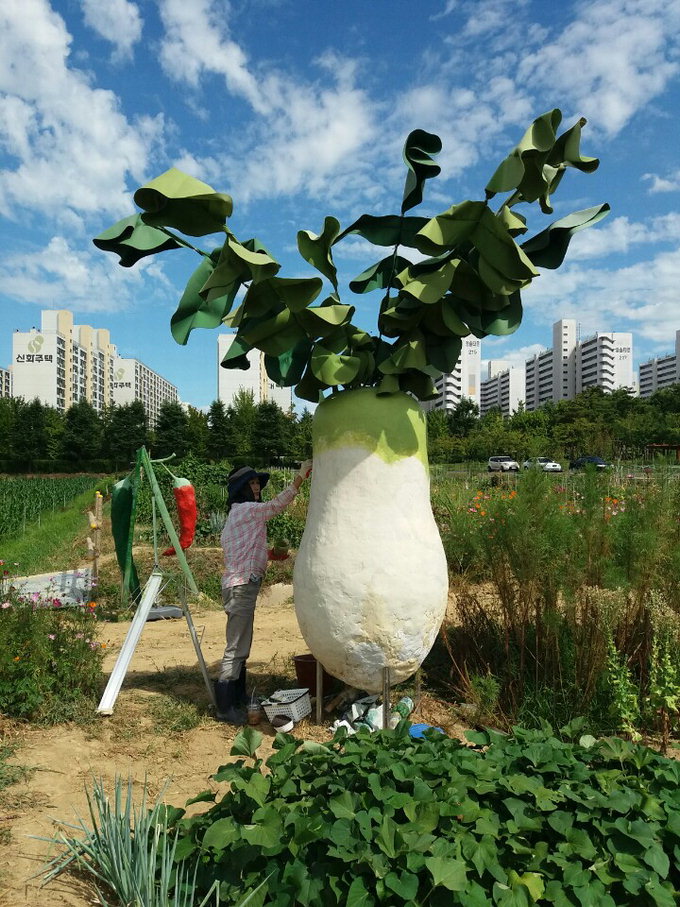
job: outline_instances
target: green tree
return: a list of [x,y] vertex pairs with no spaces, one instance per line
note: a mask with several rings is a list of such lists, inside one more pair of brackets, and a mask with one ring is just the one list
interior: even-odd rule
[[223,402],[216,399],[210,406],[207,417],[208,436],[207,443],[207,456],[214,461],[218,461],[229,458],[233,450],[233,442],[230,423],[226,408]]
[[87,400],[83,399],[72,405],[65,414],[61,453],[64,458],[73,464],[82,467],[100,456],[102,445],[102,423],[97,412]]
[[448,414],[449,428],[450,435],[460,438],[467,437],[473,429],[477,426],[479,419],[479,406],[471,399],[463,396],[460,401],[453,411]]
[[35,460],[46,458],[48,437],[46,426],[45,407],[39,399],[35,398],[31,402],[27,402],[22,399],[18,404],[13,429],[12,447],[15,459],[25,465],[25,468],[29,470],[33,469]]
[[187,442],[189,451],[198,459],[205,460],[208,452],[209,432],[207,414],[192,406],[188,406],[187,413]]
[[62,456],[63,446],[63,440],[65,429],[65,416],[58,409],[48,406],[44,406],[44,413],[46,439],[45,458],[56,460]]
[[312,440],[313,414],[305,407],[303,411],[293,424],[291,443],[291,456],[296,459],[303,460],[312,456]]
[[14,430],[19,402],[16,398],[3,398],[0,398],[0,456],[4,459],[11,459],[14,454],[13,446]]
[[256,408],[252,436],[253,447],[256,457],[263,459],[267,466],[280,461],[289,454],[291,435],[291,420],[275,402],[269,401],[262,401]]
[[136,400],[131,403],[112,407],[105,415],[105,422],[103,452],[105,456],[112,459],[117,468],[130,466],[134,463],[136,450],[149,444],[147,415],[143,404],[140,400]]
[[229,436],[233,446],[232,451],[229,455],[231,459],[243,461],[251,460],[254,454],[253,441],[253,435],[256,418],[256,406],[254,400],[254,395],[252,391],[241,388],[235,395],[231,404],[227,410],[229,425]]
[[155,427],[154,456],[159,458],[168,456],[173,453],[180,459],[188,453],[188,415],[179,403],[166,401],[161,405],[158,420]]

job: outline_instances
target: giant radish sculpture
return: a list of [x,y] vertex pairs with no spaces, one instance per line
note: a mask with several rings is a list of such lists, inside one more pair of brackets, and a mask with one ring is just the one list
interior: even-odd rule
[[[172,336],[183,345],[194,328],[227,326],[236,330],[235,339],[221,366],[248,369],[247,353],[260,349],[269,378],[281,386],[293,386],[298,397],[317,403],[313,428],[314,464],[308,518],[294,572],[295,605],[302,633],[311,650],[330,673],[361,689],[379,691],[386,666],[393,683],[412,675],[429,652],[443,618],[447,599],[447,566],[430,505],[424,416],[418,402],[435,398],[433,378],[455,369],[464,336],[508,335],[518,328],[522,314],[520,292],[545,268],[560,267],[573,233],[604,218],[610,206],[604,204],[565,216],[521,243],[528,224],[518,206],[538,202],[541,213],[552,214],[550,198],[569,167],[592,173],[599,161],[580,154],[582,119],[558,136],[561,113],[555,109],[537,118],[489,180],[481,200],[466,200],[431,218],[406,214],[422,202],[425,181],[440,174],[433,157],[442,149],[438,136],[417,129],[405,141],[406,181],[399,213],[380,216],[365,214],[342,231],[335,217],[326,216],[320,234],[300,230],[297,238],[300,255],[324,277],[331,292],[314,306],[325,282],[319,277],[287,278],[277,276],[280,265],[257,239],[239,241],[226,222],[232,212],[232,198],[173,168],[134,193],[140,211],[93,239],[98,248],[118,253],[122,266],[130,267],[142,257],[170,249],[192,248],[202,260],[190,278],[171,322]],[[355,308],[342,302],[332,247],[354,234],[390,251],[348,283],[352,293],[377,293],[377,334],[370,334],[351,323]],[[220,244],[208,250],[197,249],[187,237],[201,237],[220,232]],[[499,192],[506,194],[496,211],[490,203]],[[236,309],[233,304],[242,287],[246,293]]]

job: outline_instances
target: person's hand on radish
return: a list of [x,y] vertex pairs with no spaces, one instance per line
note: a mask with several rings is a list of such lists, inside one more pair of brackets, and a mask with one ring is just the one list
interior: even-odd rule
[[300,487],[303,481],[309,477],[311,473],[313,463],[312,459],[307,459],[302,462],[293,482],[296,488]]

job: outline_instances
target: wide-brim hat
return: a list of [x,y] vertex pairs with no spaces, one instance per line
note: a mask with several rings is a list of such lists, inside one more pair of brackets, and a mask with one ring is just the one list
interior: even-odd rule
[[259,479],[261,489],[265,487],[271,475],[265,472],[258,472],[250,466],[243,466],[233,471],[228,478],[228,503],[231,504],[243,487],[255,478]]

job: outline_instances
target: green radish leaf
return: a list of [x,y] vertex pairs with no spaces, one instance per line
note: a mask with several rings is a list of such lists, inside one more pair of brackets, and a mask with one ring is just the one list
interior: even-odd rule
[[522,244],[522,249],[536,266],[551,269],[556,269],[561,265],[564,259],[572,236],[580,230],[593,225],[606,217],[610,210],[610,206],[606,203],[601,205],[573,213],[557,221]]
[[163,231],[147,225],[142,221],[141,216],[137,214],[121,220],[94,238],[93,242],[96,247],[104,251],[110,251],[119,255],[119,264],[124,267],[131,267],[143,257],[176,248],[182,248],[184,245]]
[[403,151],[403,157],[408,169],[405,184],[401,209],[402,214],[421,203],[423,196],[423,188],[426,180],[438,176],[441,171],[440,166],[433,161],[432,155],[437,154],[441,151],[442,147],[441,139],[435,134],[416,129],[410,133],[406,140]]
[[329,279],[337,292],[338,287],[337,280],[337,271],[332,256],[331,248],[339,233],[340,226],[337,218],[328,216],[324,221],[324,225],[321,235],[316,235],[309,231],[299,231],[297,235],[298,250],[303,258],[311,264],[321,273]]
[[358,234],[373,244],[381,246],[391,246],[404,245],[410,247],[416,247],[416,237],[420,230],[428,223],[428,219],[423,217],[400,217],[395,215],[376,216],[365,214],[342,232],[336,239],[336,243],[351,234]]
[[188,235],[200,236],[222,230],[227,218],[232,214],[233,206],[231,197],[225,194],[215,192],[210,186],[190,176],[175,168],[171,168],[135,192],[133,201],[145,212],[142,216],[143,221],[150,226],[163,226],[175,228]]
[[209,258],[204,258],[189,279],[176,311],[171,317],[171,332],[176,342],[185,345],[193,328],[213,328],[219,326],[230,311],[237,293],[241,285],[239,280],[235,280],[224,296],[213,296],[210,301],[206,301],[200,291],[214,270],[215,262],[221,251],[216,249]]
[[393,285],[394,277],[408,267],[410,263],[407,259],[397,255],[391,255],[366,269],[349,283],[349,287],[352,292],[359,294],[367,293],[377,289],[385,289]]

